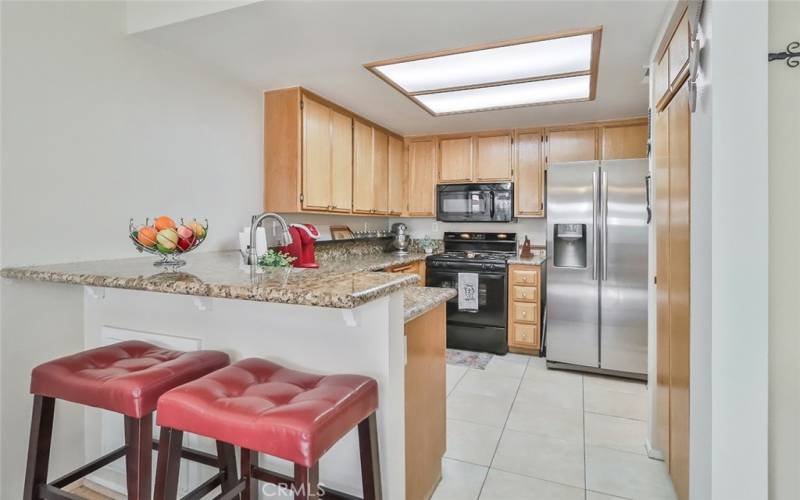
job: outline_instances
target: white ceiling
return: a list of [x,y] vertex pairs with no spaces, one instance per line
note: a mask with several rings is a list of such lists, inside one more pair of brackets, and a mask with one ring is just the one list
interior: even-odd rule
[[[646,115],[648,103],[647,86],[641,82],[648,55],[670,1],[579,1],[560,0],[513,2],[332,2],[326,1],[260,2],[146,31],[135,36],[210,65],[262,90],[300,85],[393,130],[406,135],[592,121]],[[365,63],[423,52],[596,26],[603,25],[597,98],[590,102],[558,104],[439,117],[433,117],[361,66]]]

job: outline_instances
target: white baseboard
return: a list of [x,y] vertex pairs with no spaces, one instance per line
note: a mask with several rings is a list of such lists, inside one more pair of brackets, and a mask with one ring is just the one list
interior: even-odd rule
[[663,453],[660,449],[653,448],[649,439],[647,439],[645,444],[646,446],[646,452],[648,457],[652,459],[663,461],[665,458]]

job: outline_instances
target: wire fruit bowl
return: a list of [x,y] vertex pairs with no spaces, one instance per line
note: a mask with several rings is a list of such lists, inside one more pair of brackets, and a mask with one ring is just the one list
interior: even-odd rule
[[179,257],[192,251],[201,245],[208,235],[208,220],[204,219],[202,224],[198,219],[192,219],[189,223],[184,223],[184,219],[180,217],[178,225],[169,217],[161,216],[152,221],[146,217],[144,225],[137,225],[132,217],[129,222],[129,236],[135,247],[141,253],[148,253],[161,258],[152,265],[167,267],[181,267],[187,262]]

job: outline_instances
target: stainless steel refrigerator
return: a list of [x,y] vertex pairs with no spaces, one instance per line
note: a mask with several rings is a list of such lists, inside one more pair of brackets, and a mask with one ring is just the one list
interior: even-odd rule
[[549,166],[547,174],[547,292],[546,354],[548,366],[596,371],[641,378],[647,371],[647,275],[649,206],[647,160],[632,160],[594,161],[554,164]]

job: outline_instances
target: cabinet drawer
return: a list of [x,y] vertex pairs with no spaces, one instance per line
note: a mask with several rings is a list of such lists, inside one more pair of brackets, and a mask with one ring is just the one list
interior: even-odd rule
[[538,325],[512,323],[512,343],[517,345],[534,348],[539,348],[539,336]]
[[538,308],[536,303],[514,302],[513,307],[513,313],[512,317],[514,322],[521,322],[538,323]]
[[517,285],[513,287],[513,300],[517,301],[528,302],[534,302],[538,300],[538,287],[534,286],[521,286]]
[[539,285],[539,269],[518,270],[516,269],[512,271],[512,283],[516,284],[531,285]]

